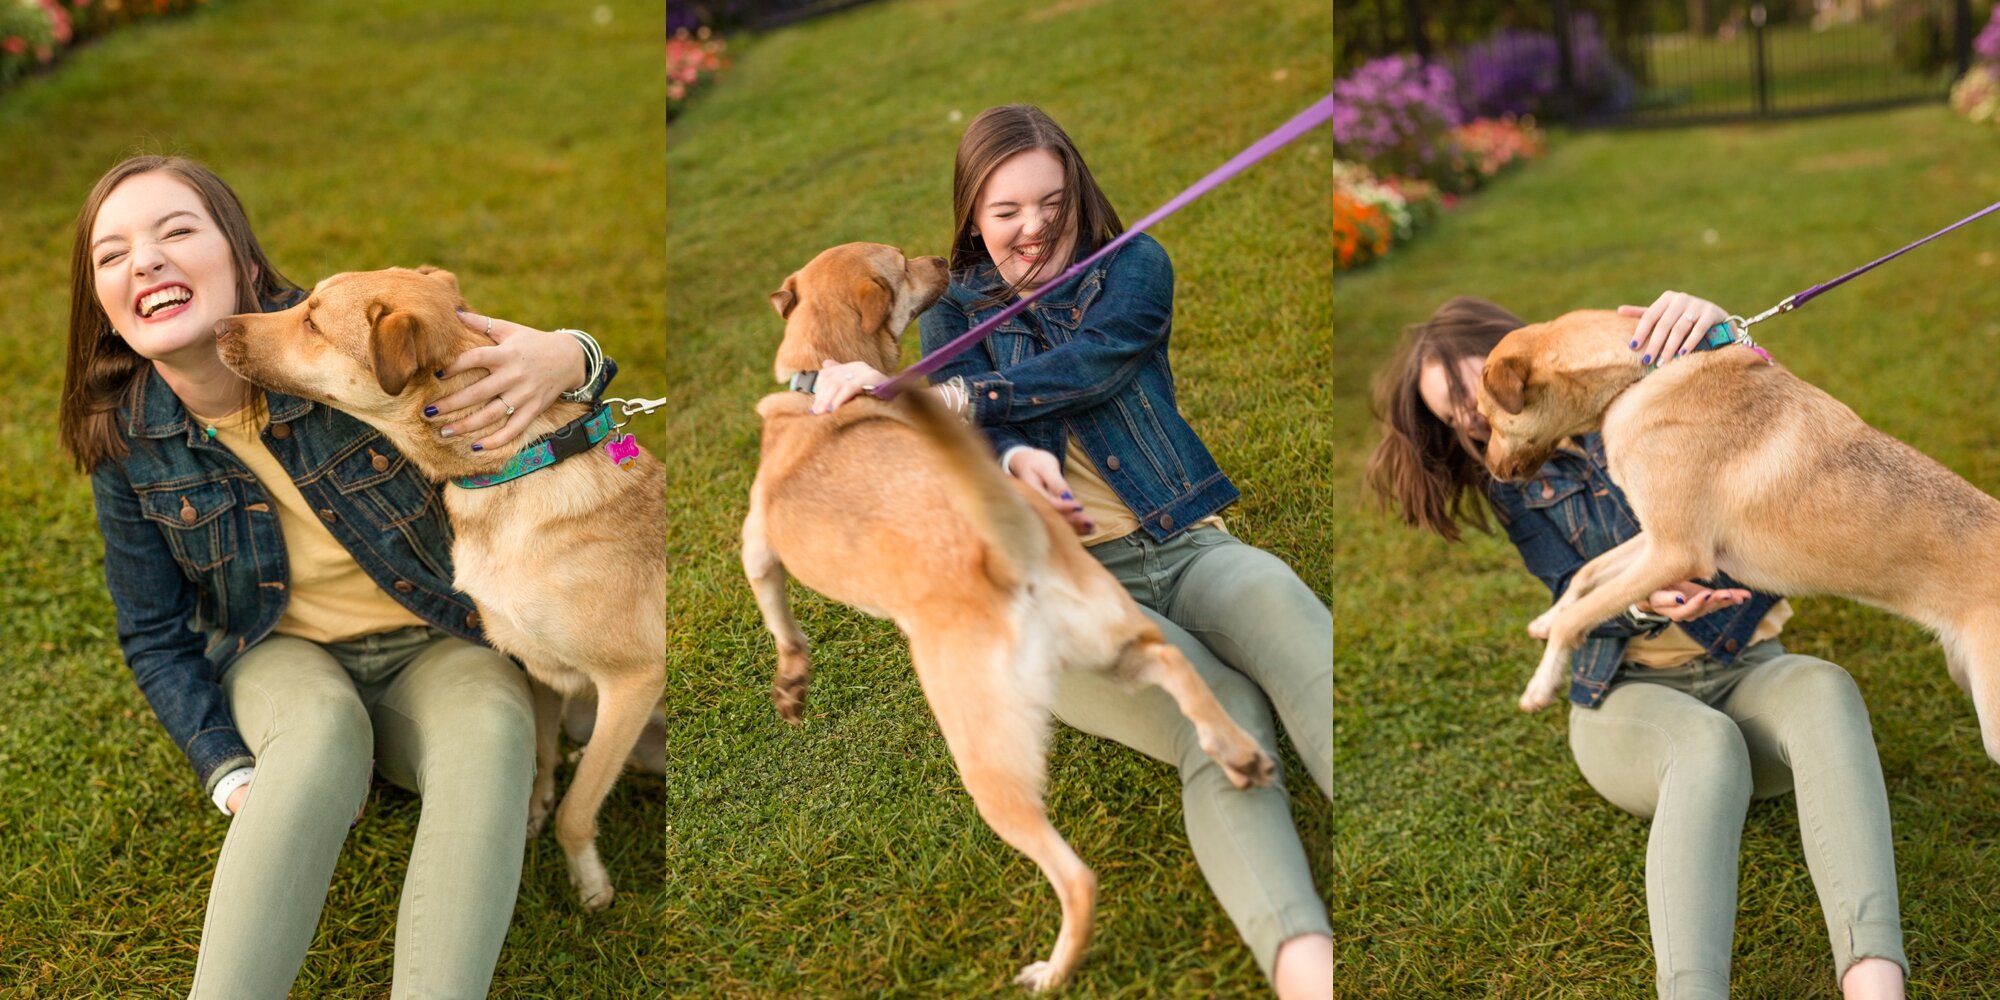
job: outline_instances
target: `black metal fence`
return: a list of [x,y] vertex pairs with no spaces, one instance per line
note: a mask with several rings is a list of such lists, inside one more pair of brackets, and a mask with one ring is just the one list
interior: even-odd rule
[[1463,105],[1481,114],[1532,113],[1585,125],[1662,125],[1807,115],[1944,99],[1952,81],[1970,65],[1971,43],[1994,0],[1635,0],[1554,0],[1454,3],[1447,0],[1341,0],[1336,12],[1337,52],[1344,65],[1396,51],[1413,52],[1452,68]]
[[764,30],[817,17],[872,1],[868,0],[669,0],[667,7],[667,30],[669,34],[681,29],[692,30],[705,27],[720,31],[738,29]]

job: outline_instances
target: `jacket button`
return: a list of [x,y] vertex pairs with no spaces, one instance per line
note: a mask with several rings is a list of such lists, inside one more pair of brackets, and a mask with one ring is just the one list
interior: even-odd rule
[[317,512],[322,521],[328,524],[336,523],[337,517],[333,510],[323,508]]
[[185,524],[191,524],[197,520],[198,514],[195,508],[185,500],[179,511],[179,518]]
[[1070,317],[1073,322],[1080,320],[1081,313],[1080,308],[1073,308],[1070,312]]
[[998,395],[997,391],[989,391],[986,395],[989,400],[998,400]]
[[386,457],[379,454],[373,454],[371,451],[372,457],[370,465],[377,473],[386,471],[389,465],[389,461]]
[[1160,524],[1163,530],[1172,530],[1174,525],[1173,518],[1169,515],[1162,515],[1160,519]]
[[1739,651],[1741,644],[1737,639],[1731,638],[1723,642],[1723,647],[1726,652],[1733,654]]
[[1541,484],[1540,495],[1544,500],[1553,497],[1554,491],[1553,485],[1545,481]]
[[477,611],[469,612],[465,619],[465,624],[468,629],[473,630],[477,630],[480,626],[480,617]]
[[397,592],[407,594],[413,592],[414,588],[413,584],[406,580],[396,580],[392,585]]
[[1116,471],[1120,469],[1121,463],[1116,455],[1112,455],[1107,457],[1106,464],[1107,468],[1111,471]]
[[282,440],[288,438],[291,434],[288,424],[282,423],[275,423],[270,426],[270,433],[273,438]]

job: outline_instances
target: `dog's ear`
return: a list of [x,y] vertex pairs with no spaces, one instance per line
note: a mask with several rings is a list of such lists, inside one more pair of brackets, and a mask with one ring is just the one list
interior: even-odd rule
[[416,269],[419,274],[423,274],[446,285],[454,295],[461,294],[458,281],[453,273],[431,265],[425,264]]
[[391,310],[379,304],[370,309],[371,332],[369,342],[371,362],[381,389],[391,397],[400,395],[413,377],[420,371],[435,369],[448,360],[450,345],[446,338],[428,329],[417,315],[407,310]]
[[867,334],[881,330],[887,323],[892,302],[892,296],[888,288],[878,279],[871,276],[856,282],[854,287],[853,304],[860,317],[860,332]]
[[786,278],[780,289],[770,294],[769,300],[774,309],[781,318],[788,318],[797,301],[796,287],[797,279],[797,273]]
[[1525,402],[1525,392],[1530,366],[1528,358],[1519,354],[1513,354],[1496,359],[1489,358],[1482,371],[1482,383],[1494,400],[1505,412],[1516,415],[1522,412]]

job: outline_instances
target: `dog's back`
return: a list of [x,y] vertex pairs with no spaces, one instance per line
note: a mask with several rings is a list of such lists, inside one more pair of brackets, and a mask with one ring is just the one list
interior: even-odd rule
[[[1630,388],[1607,409],[1603,431],[1613,479],[1625,489],[1641,524],[1665,523],[1663,504],[1697,511],[1718,556],[1717,568],[1756,588],[1781,593],[1833,593],[1887,608],[1933,626],[1982,590],[1990,556],[2000,550],[2000,504],[1933,459],[1869,424],[1826,392],[1748,350],[1729,349],[1684,357]],[[1796,544],[1802,532],[1813,544]]]

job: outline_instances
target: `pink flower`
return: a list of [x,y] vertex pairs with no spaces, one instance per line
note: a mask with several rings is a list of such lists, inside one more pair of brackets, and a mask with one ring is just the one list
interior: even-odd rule
[[10,55],[18,56],[24,54],[28,47],[26,40],[19,36],[10,36],[0,41],[0,50]]

